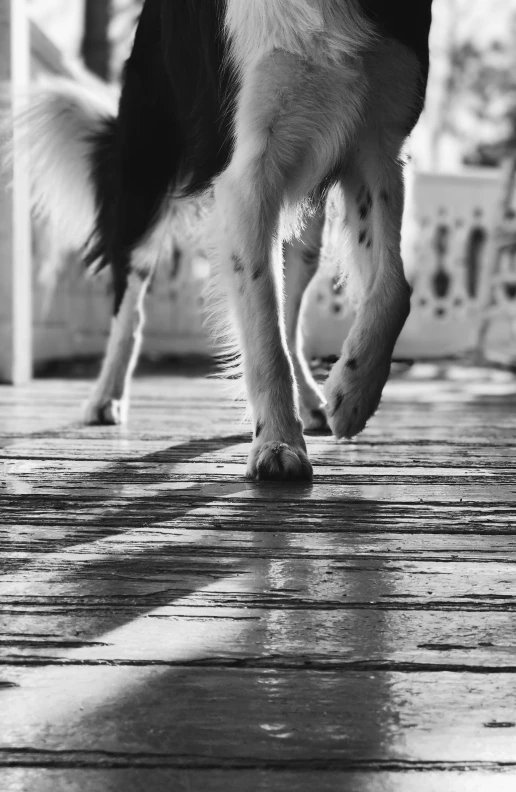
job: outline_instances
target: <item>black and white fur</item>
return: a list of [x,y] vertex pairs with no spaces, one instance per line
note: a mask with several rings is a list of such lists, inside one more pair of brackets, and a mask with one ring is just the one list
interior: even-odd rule
[[[326,418],[337,437],[351,437],[361,431],[378,405],[389,371],[393,347],[408,315],[410,299],[400,254],[400,231],[403,206],[403,180],[400,152],[422,109],[427,77],[431,0],[146,0],[125,74],[117,116],[98,106],[92,97],[62,87],[43,96],[32,112],[38,200],[57,207],[76,244],[84,244],[88,262],[111,266],[115,285],[115,308],[111,336],[100,376],[86,412],[87,423],[115,423],[126,419],[129,381],[138,352],[145,294],[175,201],[213,189],[215,198],[212,243],[224,285],[231,298],[233,321],[238,335],[254,432],[248,463],[248,476],[259,479],[311,479],[312,473],[303,436],[303,422],[323,428]],[[302,296],[317,268],[324,220],[325,195],[332,185],[339,185],[354,259],[354,271],[360,298],[355,322],[322,394],[313,380],[299,348],[298,321]],[[282,236],[288,217],[297,216],[299,235],[283,247]]]

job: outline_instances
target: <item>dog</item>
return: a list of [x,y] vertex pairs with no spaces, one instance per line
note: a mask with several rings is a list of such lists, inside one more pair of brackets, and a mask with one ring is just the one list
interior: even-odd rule
[[[75,247],[83,246],[88,265],[112,268],[115,297],[112,327],[103,366],[84,416],[88,424],[119,423],[127,418],[129,384],[140,344],[144,297],[164,238],[180,203],[213,192],[211,243],[239,344],[253,431],[246,475],[255,480],[312,480],[312,467],[307,456],[303,428],[324,429],[327,422],[337,438],[351,438],[362,430],[378,406],[389,373],[393,347],[410,311],[410,294],[399,250],[404,194],[401,151],[423,108],[428,72],[432,0],[229,0],[145,0],[126,70],[117,111],[85,90],[62,86],[42,93],[30,111],[37,202],[56,207],[63,230]],[[328,191],[335,186],[345,214],[358,300],[356,319],[322,392],[314,380],[300,350],[298,323],[303,294],[318,268]]]

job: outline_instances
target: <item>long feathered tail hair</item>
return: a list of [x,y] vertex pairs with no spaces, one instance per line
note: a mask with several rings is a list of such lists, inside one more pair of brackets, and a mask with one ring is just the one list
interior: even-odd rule
[[[114,168],[115,134],[115,121],[117,109],[117,98],[108,88],[91,89],[66,79],[51,78],[33,87],[23,99],[22,109],[14,118],[4,119],[4,134],[11,123],[25,140],[24,149],[30,174],[32,207],[36,215],[41,215],[48,219],[58,235],[61,247],[77,250],[86,249],[93,239],[97,215],[95,168],[99,150],[111,152],[111,161]],[[8,160],[14,155],[8,143],[4,147],[4,158]],[[109,170],[110,158],[105,156],[105,167]]]

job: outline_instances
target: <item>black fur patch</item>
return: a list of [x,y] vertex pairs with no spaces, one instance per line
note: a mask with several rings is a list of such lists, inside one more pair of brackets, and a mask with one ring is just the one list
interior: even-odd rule
[[94,142],[95,154],[92,168],[98,209],[96,230],[87,258],[88,262],[98,261],[101,266],[110,263],[113,269],[115,292],[115,311],[120,305],[126,285],[131,252],[151,229],[167,196],[172,194],[193,195],[207,188],[229,161],[232,149],[231,128],[236,78],[228,57],[224,29],[224,0],[146,0],[136,32],[133,49],[125,67],[118,118],[108,122]]
[[183,254],[180,248],[176,246],[173,253],[172,268],[170,275],[171,279],[176,279],[179,275],[181,270]]
[[260,435],[264,427],[264,425],[260,422],[258,421],[256,425],[255,433],[255,437],[258,438]]
[[361,230],[359,233],[358,240],[359,244],[363,244],[365,242],[366,236],[366,232],[365,230]]
[[360,0],[360,5],[367,16],[383,31],[414,51],[423,67],[428,71],[428,40],[430,28],[432,0]]
[[419,100],[414,107],[407,125],[407,135],[413,129],[423,108],[429,69],[429,37],[432,15],[432,0],[360,0],[360,4],[364,12],[382,33],[395,39],[412,50],[415,54],[421,66],[421,72],[419,76]]
[[340,409],[344,400],[344,396],[341,394],[337,396],[333,410],[331,412],[331,417],[333,417]]
[[346,363],[346,367],[350,368],[352,370],[356,370],[358,366],[357,362],[355,358],[349,358]]
[[252,276],[252,280],[255,281],[257,280],[262,276],[264,272],[264,268],[262,267],[258,267],[253,271]]
[[363,191],[360,192],[363,197],[358,199],[359,207],[359,216],[361,220],[366,220],[371,210],[372,206],[372,197],[369,191],[365,189],[365,196]]
[[231,258],[233,265],[234,272],[237,274],[241,274],[244,270],[243,262],[237,254],[232,254]]

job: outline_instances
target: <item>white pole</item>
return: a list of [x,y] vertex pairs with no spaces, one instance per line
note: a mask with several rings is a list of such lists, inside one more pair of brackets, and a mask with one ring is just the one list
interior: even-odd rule
[[[30,380],[32,373],[32,266],[31,243],[30,188],[27,160],[20,148],[26,144],[23,135],[11,130],[14,157],[12,164],[0,172],[0,381],[19,385]],[[7,87],[5,102],[2,106],[2,114],[10,110],[17,112],[30,81],[30,44],[29,27],[25,4],[25,0],[0,0],[0,82]]]

